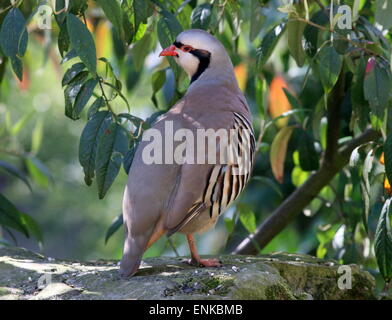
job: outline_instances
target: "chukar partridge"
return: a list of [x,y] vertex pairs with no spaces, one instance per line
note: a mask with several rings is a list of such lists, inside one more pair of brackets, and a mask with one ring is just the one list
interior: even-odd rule
[[[185,234],[189,244],[192,262],[200,266],[221,266],[217,259],[201,259],[197,252],[193,234],[204,231],[214,226],[219,216],[238,196],[243,189],[249,178],[254,159],[255,143],[250,112],[245,98],[238,86],[230,58],[222,44],[214,37],[203,30],[191,29],[180,33],[173,44],[161,52],[160,56],[172,56],[179,66],[183,68],[190,77],[190,85],[184,97],[180,100],[166,113],[159,118],[152,127],[144,132],[142,141],[137,148],[129,173],[129,178],[125,189],[123,201],[123,217],[125,229],[125,241],[120,271],[123,276],[132,276],[138,271],[142,256],[146,249],[162,236],[180,232]],[[234,152],[242,161],[221,161],[223,139],[214,142],[217,147],[215,162],[204,155],[207,143],[197,150],[196,137],[199,132],[211,130],[216,131],[238,132]],[[177,141],[175,133],[182,129],[196,136],[192,139],[186,139],[186,147],[195,147],[195,152],[186,155],[185,161],[172,161],[174,151],[170,147],[170,141],[167,143],[168,127],[174,132],[174,149],[184,141]],[[151,163],[145,159],[146,151],[152,140],[151,130],[162,135],[162,162]],[[145,137],[150,135],[149,142]]]

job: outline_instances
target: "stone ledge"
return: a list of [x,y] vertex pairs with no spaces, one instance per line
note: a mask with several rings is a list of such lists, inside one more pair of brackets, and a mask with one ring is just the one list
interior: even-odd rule
[[[156,299],[160,300],[181,299],[216,299],[220,300],[231,299],[375,299],[374,291],[375,283],[373,276],[356,265],[350,265],[352,276],[352,289],[341,290],[338,286],[338,279],[342,274],[338,273],[339,264],[306,255],[281,253],[257,256],[222,255],[218,257],[225,266],[221,268],[194,268],[184,263],[184,258],[163,257],[146,259],[138,273],[134,277],[127,279],[121,278],[118,273],[118,262],[102,260],[89,262],[57,260],[40,255],[21,248],[11,247],[0,247],[0,300],[9,299],[124,299]],[[50,285],[46,280],[51,278]]]

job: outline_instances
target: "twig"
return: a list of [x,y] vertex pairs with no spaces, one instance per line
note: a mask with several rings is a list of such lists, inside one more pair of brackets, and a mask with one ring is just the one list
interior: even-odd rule
[[112,114],[116,122],[118,121],[118,119],[117,115],[113,110],[109,102],[109,99],[107,97],[102,84],[103,83],[103,79],[101,78],[99,78],[99,84],[102,94],[102,95],[109,110]]
[[174,252],[177,258],[178,256],[179,258],[179,254],[171,238],[169,238],[168,236],[167,241]]
[[0,153],[3,153],[11,156],[18,157],[23,157],[24,155],[25,154],[17,151],[4,149],[0,149]]
[[12,5],[11,5],[7,7],[1,10],[0,9],[0,14],[4,13],[5,12],[13,7]]
[[326,10],[326,7],[322,4],[320,0],[315,0],[321,9],[324,11]]
[[336,32],[332,28],[328,28],[318,24],[306,19],[299,17],[294,18],[296,19],[289,19],[289,21],[300,21],[302,22],[310,25],[321,30],[330,32],[339,37],[339,40],[342,40],[347,42],[351,44],[355,47],[366,52],[371,55],[380,57],[381,58],[388,63],[390,62],[381,55],[369,49],[364,47],[358,46],[358,43],[348,38],[347,38]]

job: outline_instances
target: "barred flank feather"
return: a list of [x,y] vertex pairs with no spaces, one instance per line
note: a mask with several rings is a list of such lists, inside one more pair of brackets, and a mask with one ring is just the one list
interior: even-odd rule
[[212,169],[209,175],[208,180],[203,197],[203,201],[205,206],[210,208],[210,217],[214,217],[221,214],[239,195],[244,188],[250,177],[250,174],[253,167],[255,150],[255,136],[251,125],[247,119],[241,114],[234,112],[234,129],[236,133],[235,142],[229,145],[229,154],[231,155],[229,163],[224,165],[218,164]]

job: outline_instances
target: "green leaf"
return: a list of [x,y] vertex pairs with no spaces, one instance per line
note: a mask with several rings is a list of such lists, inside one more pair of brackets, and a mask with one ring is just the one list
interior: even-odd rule
[[293,109],[299,110],[302,109],[302,108],[299,101],[287,88],[284,87],[282,88],[289,102]]
[[28,230],[31,235],[36,238],[36,239],[41,245],[43,242],[43,234],[41,229],[37,222],[30,216],[22,212],[21,213],[21,217],[24,224]]
[[[379,50],[382,48],[388,50],[390,50],[390,45],[389,43],[383,34],[381,30],[380,30],[370,23],[367,19],[362,16],[359,16],[357,23],[357,29],[365,35],[365,39],[369,41],[374,43],[372,47],[373,50]],[[368,45],[372,45],[371,43]]]
[[392,237],[390,217],[391,213],[391,209],[390,207],[392,199],[387,199],[382,209],[381,215],[380,215],[376,231],[375,240],[375,252],[380,272],[386,282],[389,283],[392,279]]
[[347,51],[349,49],[350,45],[348,41],[349,38],[351,33],[351,29],[344,28],[340,30],[338,26],[335,27],[335,32],[333,35],[333,45],[338,54],[344,55]]
[[123,17],[121,8],[117,0],[96,0],[101,7],[109,21],[112,23],[116,31],[122,40],[123,38],[124,40],[123,21]]
[[258,0],[251,0],[250,25],[250,32],[249,37],[250,41],[252,41],[257,37],[261,30],[263,24],[265,20],[265,16],[263,14],[262,16],[261,8],[260,4]]
[[74,120],[78,119],[78,116],[75,114],[74,109],[74,105],[75,101],[89,74],[87,71],[82,71],[80,74],[75,77],[71,84],[68,85],[64,91],[65,105],[65,115],[70,118]]
[[123,216],[124,215],[120,214],[113,220],[106,233],[105,238],[105,244],[107,243],[110,238],[123,224]]
[[249,233],[254,233],[256,230],[256,219],[255,214],[249,206],[242,203],[238,205],[239,213],[240,211],[240,215],[239,217],[242,224],[246,229]]
[[275,178],[278,182],[283,183],[284,173],[284,164],[286,156],[288,142],[292,134],[294,127],[290,126],[288,127],[283,127],[274,138],[271,146],[270,157],[271,168]]
[[368,124],[369,120],[369,115],[370,111],[369,104],[366,100],[364,94],[364,82],[366,66],[366,62],[363,56],[359,61],[355,71],[354,76],[353,82],[351,90],[351,95],[352,107],[354,115],[358,121],[356,122],[361,130],[365,130]]
[[137,142],[136,142],[133,147],[129,150],[128,151],[125,156],[123,162],[123,167],[127,175],[129,172],[131,165],[133,161],[133,159],[137,149]]
[[232,219],[225,217],[224,220],[227,232],[230,234],[233,232],[235,225],[234,219]]
[[69,14],[67,18],[67,28],[70,40],[71,46],[75,51],[90,72],[94,74],[96,73],[97,60],[95,43],[91,34],[83,22],[81,22],[74,14]]
[[75,49],[71,49],[63,58],[61,61],[61,64],[63,64],[77,57],[78,57],[78,55]]
[[156,108],[158,108],[158,102],[156,96],[157,92],[162,88],[166,80],[166,70],[162,69],[164,70],[159,70],[152,74],[152,85],[153,93],[151,98]]
[[332,90],[338,79],[342,65],[343,57],[337,53],[333,46],[324,46],[319,52],[317,57],[319,62],[318,64],[319,76],[325,92],[328,93]]
[[292,171],[291,176],[292,183],[297,187],[301,186],[309,177],[311,173],[303,171],[300,166],[295,166]]
[[371,108],[374,115],[380,119],[383,119],[385,110],[388,104],[391,85],[391,72],[386,68],[379,63],[373,58],[370,58],[367,64],[363,87],[365,99],[369,102]]
[[22,214],[6,197],[0,194],[0,226],[8,227],[20,232],[29,238],[29,233],[27,228],[24,222]]
[[257,107],[258,112],[261,119],[265,119],[266,110],[266,106],[265,99],[267,87],[267,82],[266,80],[261,78],[262,77],[255,77],[255,100]]
[[392,2],[388,0],[376,0],[376,4],[375,17],[376,22],[380,24],[386,29],[388,29],[392,27]]
[[[158,23],[157,27],[158,35],[158,39],[163,49],[171,45],[175,40],[178,34],[182,32],[182,27],[174,15],[166,11],[162,11],[162,16]],[[178,79],[179,69],[177,64],[172,57],[168,57],[169,63],[175,75],[176,79]]]
[[226,2],[224,14],[225,14],[225,18],[232,33],[233,40],[237,39],[241,32],[241,19],[242,21],[241,13],[240,9],[241,9],[239,1],[234,0],[232,1],[228,1]]
[[141,23],[135,33],[133,40],[133,42],[138,42],[139,40],[143,39],[146,34],[147,28],[148,27],[147,24]]
[[210,4],[206,3],[196,7],[192,12],[191,17],[191,28],[194,29],[200,29],[207,30],[210,24],[211,20],[212,7]]
[[141,72],[136,70],[133,59],[132,58],[128,58],[126,62],[127,67],[126,74],[126,88],[129,94],[136,86],[140,78],[141,74]]
[[74,116],[78,118],[80,114],[90,99],[93,94],[94,90],[98,83],[98,79],[90,79],[85,83],[84,83],[79,92],[76,98],[74,106]]
[[369,234],[369,222],[370,202],[370,196],[368,190],[366,190],[366,186],[364,182],[362,181],[361,180],[360,186],[361,194],[363,202],[363,206],[362,217],[363,224],[367,233]]
[[58,39],[58,47],[60,55],[64,58],[64,54],[69,51],[70,42],[67,29],[66,24],[62,24],[60,27],[60,29]]
[[36,124],[34,128],[32,133],[31,148],[31,153],[36,154],[37,154],[41,146],[43,135],[43,123],[42,119],[39,119]]
[[97,149],[95,168],[97,179],[99,198],[102,199],[114,181],[119,171],[123,158],[128,150],[129,140],[129,136],[125,129],[120,125],[116,123],[111,123],[109,127],[102,134],[99,139]]
[[364,180],[364,184],[366,188],[366,190],[370,195],[371,185],[370,187],[369,175],[373,167],[374,154],[374,150],[370,150],[367,155],[365,159],[362,171],[362,175]]
[[3,21],[2,26],[0,32],[0,44],[4,54],[9,57],[13,58],[16,57],[23,57],[26,51],[27,47],[28,39],[28,35],[26,27],[26,21],[21,11],[17,8],[12,8],[7,14]]
[[144,121],[140,118],[132,115],[128,113],[122,113],[118,115],[118,117],[126,119],[130,121],[134,126],[139,127],[143,125]]
[[66,85],[70,84],[75,78],[78,75],[84,70],[86,66],[85,67],[84,63],[76,63],[70,68],[66,71],[62,80],[62,85],[63,87]]
[[392,132],[388,132],[388,134],[386,140],[384,144],[384,156],[385,172],[387,177],[390,182],[392,182]]
[[172,44],[176,38],[178,34],[182,32],[182,27],[174,15],[167,11],[162,11],[162,16],[158,23],[158,38],[160,43],[163,48],[165,48]]
[[272,189],[282,198],[283,198],[283,195],[278,184],[276,182],[269,178],[260,176],[255,176],[251,178],[254,179],[252,180],[258,181],[266,185]]
[[301,167],[303,171],[313,171],[319,169],[319,157],[316,151],[314,144],[314,140],[312,136],[307,132],[302,130],[298,139],[299,143],[298,147],[299,155],[299,162]]
[[91,185],[95,172],[95,163],[96,153],[99,137],[103,135],[104,131],[108,128],[111,122],[111,117],[109,111],[101,111],[95,113],[87,123],[83,131],[80,139],[79,148],[79,161],[84,171],[85,176],[84,180],[87,185]]
[[317,249],[317,257],[321,259],[323,259],[327,253],[327,249],[325,247],[328,243],[332,241],[336,233],[339,228],[339,224],[336,224],[332,225],[328,228],[322,230],[318,230],[316,236],[319,242],[319,245]]
[[165,113],[166,112],[161,110],[154,113],[149,117],[145,120],[145,124],[144,128],[145,130],[151,127],[157,120],[158,122],[159,117]]
[[148,18],[153,12],[150,5],[149,0],[134,0],[133,3],[134,16],[135,24],[135,29],[137,30],[140,24],[147,24],[147,20]]
[[278,41],[284,32],[285,28],[285,24],[283,23],[276,26],[269,31],[265,36],[256,52],[257,58],[257,66],[258,70],[261,70],[264,65],[267,61],[271,55],[278,42]]
[[141,40],[136,43],[132,49],[132,57],[134,65],[135,70],[136,72],[140,72],[143,66],[146,56],[145,52],[151,49],[153,44],[153,38],[151,34],[146,34]]
[[1,84],[4,78],[5,72],[6,72],[6,68],[8,60],[8,58],[6,57],[2,57],[1,61],[0,62],[0,84]]
[[35,111],[30,111],[30,112],[26,114],[15,123],[10,130],[11,135],[15,136],[19,134],[22,129],[25,128],[25,127],[27,123],[32,117],[35,113]]
[[50,182],[54,181],[48,169],[39,159],[32,155],[27,155],[25,158],[25,163],[30,175],[35,182],[40,186],[46,188],[49,186],[49,182]]
[[69,11],[75,15],[79,15],[77,16],[84,14],[88,7],[88,0],[78,0],[76,1],[70,1]]
[[105,99],[104,101],[103,97],[98,97],[93,103],[90,107],[88,111],[87,116],[88,120],[90,120],[93,116],[95,114],[99,111],[99,109],[105,106],[106,104]]
[[360,146],[358,147],[356,147],[352,152],[350,156],[349,165],[350,167],[354,167],[358,166],[361,159],[360,156],[359,149],[362,147]]
[[22,60],[15,56],[10,58],[12,67],[13,70],[20,82],[21,81],[23,80],[23,65]]
[[[135,28],[132,22],[130,21],[132,16],[133,15],[129,16],[127,10],[123,10],[122,17],[123,15],[123,24],[124,36],[126,45],[130,45],[132,42],[135,35]],[[120,60],[124,56],[126,52],[124,47],[116,33],[113,33],[113,45],[115,53]],[[124,1],[123,4],[125,3]]]
[[[309,57],[313,57],[316,55],[319,45],[318,46],[319,40],[319,29],[309,24],[307,24],[305,28],[303,33],[305,41],[305,50],[307,54]],[[322,26],[326,25],[329,21],[329,16],[324,12],[326,11],[320,10],[311,17],[310,21],[317,24]]]
[[25,173],[23,172],[13,165],[9,163],[2,160],[0,160],[0,168],[4,170],[10,174],[18,178],[24,182],[28,187],[30,190],[31,192],[32,190],[32,189],[29,181]]
[[292,19],[287,22],[288,40],[288,47],[291,54],[294,58],[298,66],[302,67],[304,64],[306,56],[304,49],[302,45],[302,39],[304,31],[306,24],[301,21]]
[[125,103],[127,107],[128,111],[130,111],[130,107],[129,103],[127,99],[123,94],[121,91],[122,85],[120,81],[116,81],[116,85],[112,85],[111,83],[105,82],[104,83],[105,85],[110,87],[110,88],[114,89],[114,90],[120,97]]
[[[55,3],[55,11],[57,12],[62,11],[61,13],[55,15],[56,22],[60,25],[64,23],[66,16],[66,12],[63,11],[65,9],[66,5],[65,0],[56,0]],[[69,7],[68,8],[69,10]]]

